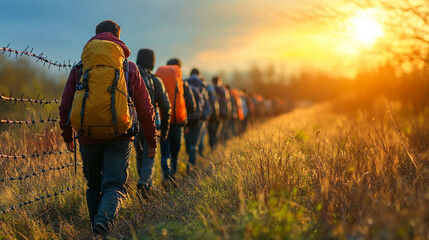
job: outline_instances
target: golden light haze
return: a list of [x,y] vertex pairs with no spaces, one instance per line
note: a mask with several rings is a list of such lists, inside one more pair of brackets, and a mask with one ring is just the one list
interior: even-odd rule
[[251,10],[263,23],[254,27],[245,34],[228,39],[225,46],[212,48],[199,52],[195,57],[195,62],[199,62],[202,68],[215,70],[235,68],[244,69],[254,64],[263,65],[271,64],[289,74],[295,74],[308,69],[327,71],[346,76],[354,76],[360,67],[359,63],[364,62],[368,65],[375,65],[384,59],[380,56],[372,56],[368,58],[368,53],[377,51],[379,40],[385,36],[382,21],[383,11],[379,9],[361,9],[340,1],[326,1],[333,4],[342,3],[337,6],[340,12],[343,8],[346,15],[340,19],[333,19],[329,21],[317,19],[306,19],[306,21],[290,21],[290,15],[308,7],[315,3],[314,1],[303,1],[303,3],[283,9],[261,8]]

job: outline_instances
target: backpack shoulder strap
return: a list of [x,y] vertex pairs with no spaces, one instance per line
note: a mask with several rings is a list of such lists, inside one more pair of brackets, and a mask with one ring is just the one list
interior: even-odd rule
[[74,67],[78,69],[78,82],[81,77],[83,73],[83,65],[81,61],[79,61]]
[[154,92],[154,100],[157,104],[158,102],[156,91],[159,91],[155,89],[155,85],[154,83],[155,81],[159,82],[161,80],[158,80],[157,76],[152,73],[152,74],[149,75],[149,76],[151,80],[151,82],[150,80],[152,86],[151,86]]
[[134,101],[133,95],[133,84],[131,80],[130,82],[129,75],[129,63],[127,59],[125,59],[123,65],[124,72],[125,76],[125,80],[127,87],[129,97]]

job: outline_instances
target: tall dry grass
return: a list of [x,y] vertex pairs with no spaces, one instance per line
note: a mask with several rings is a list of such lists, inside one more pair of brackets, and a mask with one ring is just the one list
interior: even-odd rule
[[[407,107],[381,99],[373,106],[363,110],[346,113],[337,113],[329,103],[305,109],[297,109],[292,112],[254,126],[242,136],[232,139],[212,152],[207,152],[205,158],[198,158],[199,175],[191,179],[185,175],[184,147],[180,156],[178,188],[167,191],[160,188],[160,178],[159,155],[156,162],[155,194],[147,201],[139,201],[135,195],[136,174],[134,156],[131,160],[130,177],[127,184],[129,191],[109,238],[156,239],[363,239],[428,239],[429,235],[427,228],[429,217],[429,193],[428,189],[429,165],[427,146],[429,142],[427,122],[429,111],[414,113],[407,112]],[[91,239],[83,190],[66,194],[62,197],[0,216],[1,236],[12,238]],[[56,180],[39,180],[38,188],[50,188],[60,185],[61,180],[83,181],[71,173],[61,176]],[[7,201],[16,201],[24,191],[17,186],[8,196]],[[54,145],[61,146],[61,141],[56,139]],[[16,139],[18,136],[8,136],[4,139]],[[17,145],[17,149],[22,149],[24,145]],[[36,141],[27,136],[29,142]]]
[[[50,195],[73,186],[82,186],[81,165],[77,165],[78,172],[76,175],[74,166],[66,167],[59,170],[48,170],[52,168],[63,167],[74,163],[74,156],[70,153],[50,154],[37,157],[19,158],[0,158],[0,178],[14,178],[22,176],[22,180],[7,180],[0,183],[0,205],[2,210],[45,196]],[[14,209],[0,216],[0,238],[9,239],[53,239],[60,238],[69,232],[77,232],[75,228],[82,222],[81,218],[86,215],[86,208],[83,201],[83,188],[69,191],[59,196],[49,198]],[[24,126],[19,129],[15,126],[11,126],[8,131],[4,131],[0,136],[0,153],[19,156],[52,151],[57,152],[66,150],[65,146],[58,134],[59,128],[50,124],[45,126],[31,127]],[[76,220],[76,225],[66,223],[65,218]],[[32,176],[35,172],[37,175]]]
[[[220,150],[218,174],[232,178],[238,195],[241,222],[249,210],[249,202],[256,201],[259,214],[263,216],[270,214],[264,233],[264,221],[256,225],[257,231],[246,223],[246,232],[239,237],[253,237],[258,238],[267,235],[273,238],[291,236],[302,238],[337,238],[412,239],[416,238],[425,239],[429,237],[427,228],[429,213],[428,209],[429,197],[428,187],[429,161],[426,147],[429,142],[427,135],[428,128],[425,120],[428,116],[426,111],[410,117],[399,103],[391,104],[385,100],[380,100],[372,108],[343,115],[334,113],[329,105],[322,105],[311,109],[299,110],[266,123],[261,127],[249,132],[244,138],[234,140],[225,148]],[[270,213],[270,201],[282,202],[301,214],[294,224],[305,227],[300,232],[293,234],[282,227],[280,222],[274,223],[271,215],[281,210],[281,203]],[[226,238],[234,237],[234,231],[224,234],[221,228],[216,231]],[[277,225],[278,229],[272,228],[271,224]]]

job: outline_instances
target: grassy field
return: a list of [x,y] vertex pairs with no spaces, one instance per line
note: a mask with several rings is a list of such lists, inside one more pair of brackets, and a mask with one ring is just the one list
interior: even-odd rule
[[[134,157],[132,156],[128,184],[129,193],[113,227],[112,239],[130,238],[137,239],[402,239],[429,239],[427,226],[429,222],[429,161],[428,157],[429,127],[426,123],[429,116],[429,109],[412,114],[404,106],[381,99],[372,108],[340,114],[329,103],[294,111],[255,125],[241,137],[230,140],[214,152],[207,152],[206,157],[198,159],[199,175],[193,179],[185,176],[185,165],[186,153],[182,147],[179,169],[179,187],[167,192],[160,188],[160,170],[158,157],[155,181],[157,188],[154,196],[147,201],[141,202],[135,197],[137,176]],[[23,207],[0,215],[0,239],[91,239],[83,187],[79,190],[67,192],[60,196]],[[15,203],[31,199],[46,192],[63,189],[69,185],[78,185],[84,183],[80,167],[75,175],[73,167],[64,170],[27,180],[0,183],[0,196],[2,209]],[[55,132],[47,128],[37,135],[26,133],[19,135],[5,133],[1,136],[2,152],[31,152],[36,150],[35,142],[42,142],[58,149],[66,148]],[[49,158],[27,162],[12,161],[0,163],[2,176],[14,176],[26,171],[31,172],[48,165],[55,166],[72,161],[69,155],[58,158]]]

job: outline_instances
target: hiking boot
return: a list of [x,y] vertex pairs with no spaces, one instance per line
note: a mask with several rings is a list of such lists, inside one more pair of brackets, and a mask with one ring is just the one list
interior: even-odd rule
[[140,193],[143,199],[148,200],[149,196],[151,195],[151,191],[150,188],[149,188],[144,187],[140,189]]
[[192,165],[188,164],[187,167],[187,175],[192,178],[195,178],[197,175],[197,173],[194,165]]
[[163,178],[161,184],[163,188],[167,191],[168,191],[172,188],[176,188],[177,186],[177,184],[175,180],[174,181],[174,177],[171,177],[167,179]]
[[171,185],[170,184],[170,183],[167,179],[163,178],[161,184],[164,189],[164,190],[168,191],[169,190]]
[[175,177],[175,175],[170,176],[170,180],[169,178],[170,183],[173,188],[177,188],[177,183]]
[[137,185],[137,197],[141,198],[142,199],[148,200],[149,196],[150,194],[151,196],[151,187],[147,187],[143,184],[139,183]]
[[99,222],[100,223],[95,223],[93,227],[93,233],[96,235],[107,235],[109,231],[107,227],[103,224]]

